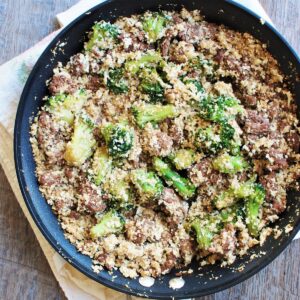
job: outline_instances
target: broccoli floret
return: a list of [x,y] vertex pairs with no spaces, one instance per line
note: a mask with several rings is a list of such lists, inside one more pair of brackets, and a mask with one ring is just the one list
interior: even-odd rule
[[246,200],[245,206],[246,220],[247,227],[251,235],[256,236],[259,234],[259,225],[261,222],[261,207],[264,201],[266,192],[265,191],[263,187],[259,184],[255,184],[253,189],[253,193]]
[[110,207],[112,207],[118,210],[125,210],[133,206],[133,194],[129,183],[129,179],[128,176],[119,176],[119,170],[115,169],[113,173],[107,178],[103,184],[103,188],[105,192],[109,194],[111,196],[110,199],[109,203]]
[[136,169],[138,170],[133,170],[131,173],[131,179],[133,183],[137,189],[139,193],[141,198],[146,200],[147,201],[155,199],[161,195],[164,186],[158,176],[153,172],[148,172],[144,169]]
[[107,86],[111,92],[112,91],[115,94],[120,94],[128,92],[129,88],[128,87],[128,83],[126,79],[124,77],[124,68],[120,67],[122,68],[118,68],[110,70],[108,74],[107,82]]
[[159,102],[161,102],[164,98],[164,89],[162,85],[162,80],[156,70],[157,69],[151,68],[153,69],[145,69],[141,72],[139,76],[141,79],[140,86],[139,84],[139,89],[144,93],[149,95],[150,101],[154,103]]
[[198,80],[189,78],[184,78],[183,80],[184,84],[188,86],[192,92],[196,93],[194,94],[199,94],[199,92],[202,96],[205,92],[205,91],[202,85]]
[[189,168],[195,161],[195,152],[191,149],[180,149],[171,154],[169,157],[172,162],[175,166],[177,170],[181,170]]
[[241,199],[244,198],[249,198],[253,194],[257,184],[251,180],[248,180],[248,181],[236,184],[235,185],[231,187],[232,192],[235,198]]
[[234,204],[240,199],[238,198],[236,198],[233,191],[230,189],[225,191],[224,191],[217,195],[215,199],[214,198],[214,203],[217,209],[221,209],[227,207],[229,207]]
[[201,70],[203,74],[209,77],[213,76],[214,72],[214,68],[213,63],[211,60],[208,60],[201,56],[197,56],[192,58],[189,60],[189,68],[193,69],[194,70]]
[[109,157],[107,149],[104,147],[99,147],[95,152],[93,158],[92,168],[93,172],[93,179],[96,185],[100,185],[110,171],[112,167],[112,159]]
[[225,121],[220,123],[220,127],[221,127],[220,131],[220,135],[222,147],[224,149],[231,149],[236,143],[234,140],[235,129],[227,122],[226,123]]
[[195,194],[196,188],[188,179],[181,176],[176,172],[172,170],[170,166],[162,160],[159,158],[154,158],[153,164],[155,169],[161,177],[165,180],[168,185],[172,185],[179,194],[180,195],[185,199],[187,199],[192,198]]
[[198,108],[200,116],[205,119],[215,122],[221,122],[225,121],[243,111],[243,109],[238,100],[234,98],[222,96],[217,97],[213,97],[208,95],[208,96],[201,99],[198,103]]
[[244,219],[245,215],[244,209],[244,205],[240,203],[236,203],[236,204],[230,207],[225,208],[220,211],[220,216],[223,223],[228,223],[235,224],[240,218]]
[[216,153],[222,149],[221,137],[216,126],[210,126],[206,128],[200,128],[196,134],[195,143],[198,149],[203,151],[207,153]]
[[70,125],[72,125],[74,121],[75,115],[76,113],[80,112],[80,111],[87,100],[87,94],[85,90],[84,89],[80,89],[73,95],[60,94],[55,96],[51,96],[48,100],[48,104],[49,110],[58,120],[62,120],[66,122]]
[[157,123],[166,119],[167,118],[172,118],[176,117],[179,113],[176,108],[176,107],[172,105],[148,104],[142,104],[144,105],[134,106],[132,107],[132,111],[136,121],[139,127],[143,128],[146,124],[150,122],[153,123]]
[[220,211],[215,211],[211,212],[203,218],[197,218],[192,221],[192,223],[188,224],[194,230],[196,234],[196,238],[199,248],[206,251],[209,247],[214,236],[220,233],[221,229],[224,228],[224,224],[235,224],[239,219],[244,218],[244,206],[239,204],[235,205],[227,208]]
[[261,189],[260,186],[261,185],[256,183],[251,180],[248,180],[248,181],[240,183],[236,183],[229,188],[228,190],[224,191],[217,196],[214,200],[214,202],[215,206],[219,209],[225,208],[231,206],[241,199],[245,199],[246,201],[250,199],[259,197],[259,195],[258,191],[262,190]]
[[86,43],[85,48],[88,52],[89,51],[95,46],[96,46],[100,49],[110,49],[117,39],[120,33],[119,28],[115,25],[110,24],[109,22],[102,21],[100,22],[95,24],[92,28],[92,33],[88,42]]
[[196,235],[196,240],[199,248],[203,250],[207,250],[211,244],[213,237],[220,231],[221,223],[221,218],[217,216],[212,215],[202,219],[198,218],[196,218],[191,224],[191,228],[195,231]]
[[82,116],[75,120],[74,127],[74,131],[71,140],[67,143],[65,152],[64,157],[68,164],[75,166],[79,166],[83,164],[93,153],[94,148],[96,144],[96,141],[93,134],[93,129],[94,127],[92,121],[86,117]]
[[66,100],[67,96],[66,94],[57,94],[59,95],[52,96],[47,99],[47,104],[50,108],[54,108],[59,105],[63,103]]
[[114,158],[123,158],[128,156],[131,149],[133,145],[134,131],[131,127],[124,123],[120,123],[114,124],[109,123],[101,128],[101,132],[105,140],[108,150],[109,154]]
[[163,64],[163,60],[161,56],[158,52],[149,52],[145,54],[140,58],[136,60],[131,61],[127,61],[125,64],[125,69],[133,75],[137,73],[142,69],[147,68],[156,68],[158,65]]
[[223,153],[213,160],[213,168],[223,173],[232,174],[233,174],[244,171],[249,166],[246,160],[241,156],[232,156],[227,153]]
[[147,38],[150,43],[156,42],[157,40],[161,38],[164,32],[164,30],[170,19],[169,17],[164,15],[160,13],[149,13],[143,18],[142,23],[143,29],[146,33]]
[[189,78],[184,77],[182,80],[183,82],[192,93],[195,96],[192,96],[192,98],[190,102],[190,106],[191,105],[197,109],[199,101],[201,101],[202,98],[206,97],[206,93],[202,85],[199,81],[195,79]]
[[207,153],[218,153],[220,150],[229,148],[233,145],[234,141],[233,139],[235,131],[233,127],[227,122],[224,121],[219,124],[215,124],[203,129],[204,128],[199,129],[196,135],[195,142],[197,147],[201,150]]
[[90,229],[90,234],[92,239],[94,239],[107,236],[107,235],[112,234],[120,233],[124,230],[125,220],[122,215],[117,212],[114,210],[110,210],[110,211],[103,215],[99,223],[94,226]]

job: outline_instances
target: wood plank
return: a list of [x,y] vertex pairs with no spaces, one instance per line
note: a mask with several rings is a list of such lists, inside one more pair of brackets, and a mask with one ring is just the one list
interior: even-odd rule
[[270,0],[260,0],[261,3],[274,23],[276,28],[279,30],[297,52],[299,56],[300,53],[300,38],[299,40],[300,32],[300,0],[282,0],[278,1]]

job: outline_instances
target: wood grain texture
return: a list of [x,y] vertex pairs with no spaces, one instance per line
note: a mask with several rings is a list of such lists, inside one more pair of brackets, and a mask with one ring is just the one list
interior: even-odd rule
[[[33,233],[18,204],[11,190],[3,172],[0,167],[0,299],[7,300],[22,299],[51,299],[60,300],[65,298],[53,275]],[[66,9],[76,2],[76,0],[0,0],[0,64],[29,48],[56,28],[54,15]],[[241,284],[222,292],[209,296],[201,298],[201,300],[241,299],[245,300],[256,299],[292,299],[300,299],[300,241],[295,241],[272,263],[259,273]],[[262,4],[279,30],[299,53],[300,49],[300,0],[261,0]]]

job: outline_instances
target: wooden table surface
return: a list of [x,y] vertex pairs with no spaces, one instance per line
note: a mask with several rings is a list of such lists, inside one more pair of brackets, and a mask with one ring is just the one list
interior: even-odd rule
[[[32,231],[19,206],[0,166],[0,300],[29,299],[37,300],[50,299],[65,299],[63,292],[55,279]],[[0,64],[21,53],[33,45],[57,27],[54,16],[78,1],[75,0],[0,0]],[[300,299],[300,240],[293,242],[275,261],[259,273],[246,281],[234,287],[202,299],[290,299]],[[300,52],[300,0],[261,0],[262,4],[280,32],[282,32],[299,54]]]

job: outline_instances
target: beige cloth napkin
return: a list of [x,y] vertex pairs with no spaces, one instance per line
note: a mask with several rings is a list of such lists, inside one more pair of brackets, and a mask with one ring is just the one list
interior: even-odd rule
[[[15,172],[13,153],[13,134],[15,115],[21,93],[26,79],[37,59],[51,40],[54,38],[58,31],[51,34],[27,51],[4,64],[0,68],[0,162],[17,199],[36,236],[54,274],[68,299],[77,300],[122,300],[129,299],[130,297],[105,287],[95,282],[79,272],[74,268],[58,254],[52,248],[45,239],[37,228],[28,211],[19,188]],[[78,16],[103,0],[84,0],[79,2],[68,10],[58,15],[57,18],[62,28]],[[257,0],[235,0],[251,9],[261,16],[266,20],[271,21]]]

